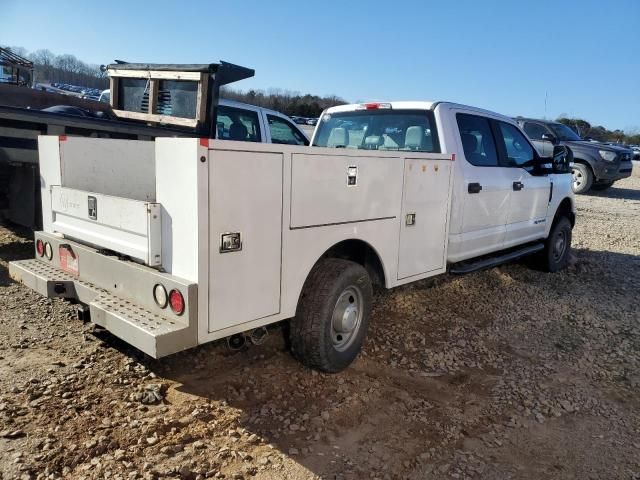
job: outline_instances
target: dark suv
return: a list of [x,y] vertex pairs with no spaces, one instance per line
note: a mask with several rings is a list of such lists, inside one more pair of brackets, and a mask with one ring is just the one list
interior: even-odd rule
[[604,190],[608,188],[616,181],[630,176],[632,171],[632,151],[628,149],[583,139],[570,128],[562,123],[518,117],[516,121],[529,137],[540,155],[544,157],[550,156],[555,145],[564,145],[570,149],[573,155],[573,164],[572,168],[573,180],[573,191],[578,194],[585,193],[591,189],[596,190]]

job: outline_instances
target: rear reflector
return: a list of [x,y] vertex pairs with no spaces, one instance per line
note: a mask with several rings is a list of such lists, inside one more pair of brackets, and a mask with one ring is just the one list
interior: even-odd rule
[[44,251],[45,255],[48,260],[52,260],[53,254],[53,252],[51,244],[48,242],[47,241],[44,245]]
[[154,287],[153,292],[154,299],[158,306],[163,309],[167,306],[168,302],[168,296],[166,290],[164,286],[160,284],[156,284]]
[[184,313],[185,307],[184,299],[181,293],[176,289],[172,289],[169,295],[169,302],[172,310],[175,314],[180,315]]
[[36,248],[38,256],[42,257],[45,253],[45,249],[44,242],[40,239],[38,239],[36,243]]

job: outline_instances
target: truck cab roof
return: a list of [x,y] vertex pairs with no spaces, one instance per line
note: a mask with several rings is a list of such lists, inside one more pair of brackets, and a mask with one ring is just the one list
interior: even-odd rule
[[323,114],[331,114],[361,110],[374,110],[379,109],[402,110],[433,110],[437,107],[444,107],[460,109],[464,110],[469,113],[475,113],[479,115],[488,116],[514,124],[516,123],[514,119],[495,112],[480,108],[452,102],[444,101],[376,101],[342,105],[328,108]]

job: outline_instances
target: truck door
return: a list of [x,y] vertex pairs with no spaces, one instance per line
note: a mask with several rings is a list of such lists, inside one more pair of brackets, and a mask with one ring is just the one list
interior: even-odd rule
[[534,175],[531,167],[524,167],[537,157],[533,147],[519,129],[513,125],[505,122],[497,121],[495,129],[501,161],[506,166],[512,187],[505,239],[505,248],[515,245],[542,238],[545,232],[547,210],[549,202],[551,181],[548,175]]
[[464,156],[462,160],[463,186],[458,186],[457,193],[461,198],[462,220],[458,231],[450,235],[448,256],[451,261],[459,261],[501,249],[504,242],[511,190],[511,172],[500,164],[489,118],[465,113],[457,113],[456,117]]

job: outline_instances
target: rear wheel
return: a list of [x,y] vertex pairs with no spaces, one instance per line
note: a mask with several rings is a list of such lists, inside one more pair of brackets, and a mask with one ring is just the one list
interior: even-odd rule
[[545,248],[539,257],[539,266],[544,270],[548,272],[556,272],[567,267],[571,250],[572,232],[572,228],[571,223],[568,218],[562,216],[555,220],[550,233],[545,242]]
[[372,287],[370,278],[366,270],[359,264],[343,259],[328,258],[320,261],[312,270],[304,286],[295,317],[291,322],[290,331],[290,343],[293,356],[308,367],[331,373],[343,370],[354,360],[360,351],[368,326],[372,300]]
[[592,190],[599,191],[603,191],[609,188],[613,185],[614,181],[609,181],[607,182],[597,183],[592,185]]
[[593,181],[593,174],[588,166],[580,163],[574,163],[572,169],[573,180],[572,187],[574,193],[578,194],[582,194],[587,192],[592,187]]

